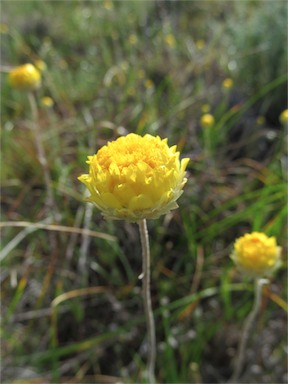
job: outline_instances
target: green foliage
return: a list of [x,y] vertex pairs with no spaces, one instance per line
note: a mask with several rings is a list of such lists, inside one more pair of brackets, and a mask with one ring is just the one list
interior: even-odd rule
[[230,24],[230,30],[231,38],[228,49],[232,52],[230,66],[235,67],[236,78],[248,95],[254,94],[258,92],[267,84],[281,76],[286,75],[286,83],[276,92],[271,93],[269,100],[265,100],[264,107],[267,111],[270,107],[276,109],[274,116],[274,120],[286,106],[287,102],[286,98],[287,94],[287,50],[285,49],[287,40],[287,3],[284,1],[278,1],[272,4],[272,1],[257,2],[259,1],[249,1],[244,3],[239,1],[235,8],[237,16],[237,23],[232,21]]
[[[139,277],[142,268],[140,242],[137,226],[129,223],[106,221],[96,209],[83,202],[84,190],[76,178],[87,171],[86,158],[108,141],[128,132],[149,133],[169,138],[169,145],[177,144],[182,156],[191,158],[188,168],[188,180],[177,210],[158,220],[148,222],[152,259],[152,296],[157,328],[157,380],[164,383],[197,382],[225,382],[229,378],[242,324],[252,305],[254,287],[237,272],[229,257],[234,240],[246,232],[257,230],[276,237],[285,255],[287,226],[285,158],[285,131],[278,119],[280,108],[285,108],[286,58],[286,6],[283,1],[249,2],[195,1],[191,2],[125,1],[8,1],[2,1],[1,24],[1,47],[3,72],[1,77],[2,209],[2,296],[3,314],[2,331],[2,381],[18,383],[21,379],[51,382],[145,382],[143,375],[146,363],[146,334]],[[286,260],[265,293],[257,329],[258,335],[255,360],[265,344],[278,356],[271,372],[261,371],[260,378],[247,367],[246,382],[281,382],[284,378],[284,348],[286,273]],[[48,205],[44,173],[38,156],[28,95],[9,88],[6,69],[25,62],[35,62],[40,59],[46,63],[42,86],[35,94],[39,116],[37,122],[46,157],[54,203]],[[205,131],[200,122],[203,106],[208,105],[216,123]],[[234,85],[231,89],[224,89],[221,82],[226,78],[232,78]],[[41,101],[43,96],[50,96],[55,104],[48,108]],[[266,325],[272,336],[261,341]],[[272,122],[270,112],[276,102],[276,117]],[[31,223],[39,224],[38,230]]]

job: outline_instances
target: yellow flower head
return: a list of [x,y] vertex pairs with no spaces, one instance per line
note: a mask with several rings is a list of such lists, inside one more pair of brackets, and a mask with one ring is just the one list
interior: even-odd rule
[[227,89],[231,89],[233,87],[234,83],[232,79],[230,78],[225,78],[222,83],[223,88],[229,90]]
[[277,246],[275,237],[268,237],[263,233],[257,232],[253,232],[250,234],[246,234],[235,241],[234,248],[231,257],[241,271],[253,277],[261,277],[270,275],[280,266],[281,262],[280,258],[281,248]]
[[54,104],[54,102],[52,98],[48,96],[43,96],[45,97],[42,97],[40,101],[42,106],[44,107],[51,108]]
[[8,25],[4,23],[0,23],[0,34],[7,34],[9,30]]
[[145,77],[145,71],[143,69],[139,69],[141,70],[138,70],[138,78],[140,79],[144,79]]
[[283,111],[282,111],[279,117],[280,122],[284,125],[288,123],[288,109],[287,109]]
[[138,40],[137,35],[133,33],[134,34],[131,34],[128,38],[129,43],[132,45],[133,45],[137,44]]
[[110,0],[104,0],[104,5],[103,5],[106,10],[110,10],[113,9],[113,2]]
[[256,120],[256,124],[259,125],[264,125],[266,120],[264,116],[258,116]]
[[201,108],[201,112],[203,112],[205,114],[209,112],[210,112],[211,108],[209,104],[207,103],[206,103],[202,105]]
[[200,50],[202,50],[205,46],[205,41],[202,39],[198,40],[196,42],[196,47]]
[[147,79],[146,81],[145,79],[144,85],[146,89],[152,89],[154,87],[154,83],[151,79]]
[[207,113],[203,115],[200,120],[201,126],[204,128],[208,128],[214,125],[215,121],[214,116],[208,113]]
[[16,89],[21,90],[28,91],[36,89],[40,86],[41,82],[41,76],[40,72],[36,69],[36,67],[31,64],[24,64],[10,71],[8,77],[11,86],[15,88]]
[[184,176],[189,159],[187,158],[179,160],[179,154],[176,150],[176,146],[169,147],[166,139],[162,140],[159,136],[155,137],[147,134],[144,137],[131,133],[105,145],[94,156],[88,156],[89,174],[81,175],[78,179],[85,184],[91,195],[86,201],[94,203],[102,212],[104,216],[115,219],[125,219],[131,221],[137,221],[143,219],[154,219],[178,207],[176,201],[182,193],[183,187],[187,180]]
[[34,64],[37,69],[41,72],[43,72],[47,70],[47,66],[45,62],[42,60],[39,59],[35,61]]
[[175,47],[176,43],[176,40],[173,34],[169,34],[165,36],[165,42],[168,46],[172,48]]

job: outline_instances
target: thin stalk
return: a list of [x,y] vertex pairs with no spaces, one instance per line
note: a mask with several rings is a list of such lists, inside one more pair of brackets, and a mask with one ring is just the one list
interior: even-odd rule
[[150,282],[150,253],[148,232],[147,228],[146,219],[142,219],[144,220],[139,221],[139,227],[141,240],[142,250],[142,261],[143,265],[141,278],[143,279],[142,285],[143,291],[143,297],[146,320],[148,341],[148,358],[147,365],[148,379],[150,384],[155,384],[155,371],[156,349],[156,345],[155,326],[152,307],[151,301]]
[[38,126],[38,112],[37,105],[34,94],[32,92],[28,92],[28,97],[30,105],[32,118],[31,127],[33,130],[38,160],[42,167],[43,172],[44,176],[44,180],[46,189],[46,203],[47,207],[51,212],[54,219],[58,211],[57,210],[56,205],[54,199],[53,193],[51,185],[52,185],[52,179],[50,173],[46,156],[41,137]]
[[245,352],[247,345],[248,340],[257,315],[259,311],[261,305],[262,291],[262,286],[270,281],[266,279],[261,278],[259,279],[255,279],[255,295],[254,304],[252,310],[249,314],[245,322],[244,326],[241,340],[236,361],[235,368],[232,376],[229,382],[236,383],[243,368],[244,358]]

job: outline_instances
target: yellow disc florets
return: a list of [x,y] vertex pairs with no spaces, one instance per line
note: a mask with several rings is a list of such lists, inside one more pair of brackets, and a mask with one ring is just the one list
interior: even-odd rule
[[288,109],[284,109],[286,110],[282,111],[279,117],[280,122],[284,125],[288,123]]
[[30,64],[25,64],[18,67],[17,67],[9,72],[9,82],[12,87],[16,89],[21,90],[28,91],[36,89],[40,86],[41,82],[41,74],[37,68],[34,65]]
[[201,125],[203,128],[207,128],[211,127],[215,124],[215,120],[214,116],[208,113],[207,113],[203,115],[202,114],[200,121]]
[[278,268],[281,263],[280,258],[280,254],[281,248],[277,246],[275,237],[268,237],[263,233],[257,232],[253,232],[250,234],[246,234],[235,241],[234,248],[231,257],[239,268],[242,271],[253,277],[261,277],[270,275]]
[[80,175],[79,180],[85,184],[91,194],[87,201],[94,203],[102,212],[105,216],[116,219],[126,219],[132,221],[136,221],[146,218],[156,218],[178,207],[176,201],[182,193],[182,189],[187,180],[184,176],[189,159],[179,160],[179,154],[176,150],[176,146],[169,147],[166,139],[162,140],[147,133],[144,137],[131,133],[105,145],[94,156],[88,156],[89,174]]

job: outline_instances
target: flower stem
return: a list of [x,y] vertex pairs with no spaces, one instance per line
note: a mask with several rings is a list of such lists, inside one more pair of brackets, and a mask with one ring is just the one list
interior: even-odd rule
[[156,345],[155,326],[153,314],[151,301],[150,282],[150,253],[148,233],[146,219],[142,219],[144,220],[139,221],[140,237],[141,237],[142,253],[143,271],[142,269],[143,287],[143,295],[144,305],[146,320],[148,339],[148,360],[147,364],[148,378],[150,384],[155,384],[155,371],[156,349]]
[[270,281],[266,279],[261,278],[259,279],[255,279],[255,296],[254,303],[253,307],[246,320],[244,326],[241,340],[236,361],[235,368],[232,376],[229,382],[236,383],[243,368],[244,358],[246,348],[249,336],[251,335],[251,331],[260,308],[261,303],[262,291],[262,286]]
[[51,187],[52,183],[52,180],[47,160],[40,133],[38,127],[38,113],[37,104],[33,92],[29,92],[28,95],[31,111],[32,120],[31,123],[31,127],[33,130],[38,160],[42,167],[46,189],[47,196],[46,197],[46,203],[47,207],[51,212],[54,219],[57,213],[56,210],[56,205],[54,199],[53,192]]

